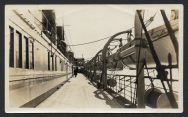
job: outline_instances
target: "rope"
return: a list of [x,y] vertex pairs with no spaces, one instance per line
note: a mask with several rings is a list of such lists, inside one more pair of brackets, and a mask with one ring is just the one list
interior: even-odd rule
[[77,46],[82,45],[89,44],[97,42],[104,40],[105,40],[111,37],[110,35],[109,37],[107,37],[97,40],[93,41],[80,44],[72,45],[67,45],[70,46]]

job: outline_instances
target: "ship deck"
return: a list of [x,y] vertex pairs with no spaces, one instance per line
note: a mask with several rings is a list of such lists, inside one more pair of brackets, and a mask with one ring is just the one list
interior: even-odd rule
[[87,108],[97,108],[95,109],[100,108],[106,109],[113,108],[124,108],[119,104],[118,104],[116,100],[112,99],[114,98],[106,92],[101,90],[102,89],[98,89],[92,85],[90,81],[83,75],[82,74],[78,74],[78,76],[76,77],[71,78],[68,82],[53,94],[40,104],[36,107],[39,108],[48,108],[63,109],[78,108],[76,109]]

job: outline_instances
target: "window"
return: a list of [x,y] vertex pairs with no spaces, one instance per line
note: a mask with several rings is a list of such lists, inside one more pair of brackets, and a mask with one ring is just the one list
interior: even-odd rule
[[48,52],[48,70],[50,70],[50,52]]
[[61,71],[65,70],[63,69],[64,65],[64,61],[61,60]]
[[10,35],[9,48],[9,65],[10,67],[14,67],[14,29],[10,26],[9,25]]
[[18,68],[22,68],[22,36],[20,32],[16,31],[15,43],[15,47],[16,61],[16,67]]
[[30,69],[34,69],[34,44],[32,40],[30,40],[29,45],[29,65]]
[[60,64],[59,70],[61,70],[61,62],[62,62],[60,58],[59,59],[59,66]]
[[54,55],[53,54],[51,55],[52,61],[52,71],[54,71]]
[[23,57],[24,55],[24,61],[23,59],[24,63],[24,68],[29,69],[29,39],[26,37],[24,37],[24,45],[23,43],[24,47],[24,53]]
[[55,56],[55,71],[57,71],[57,56]]
[[23,51],[22,50],[23,56],[23,62],[22,65],[23,63],[23,68],[26,68],[26,45],[25,36],[22,41],[22,45]]
[[68,66],[67,62],[65,66],[66,72],[68,71]]

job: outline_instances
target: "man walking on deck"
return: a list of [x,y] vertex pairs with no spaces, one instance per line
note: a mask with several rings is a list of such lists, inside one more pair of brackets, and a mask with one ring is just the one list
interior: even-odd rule
[[76,77],[78,72],[78,68],[77,66],[74,70],[74,76]]

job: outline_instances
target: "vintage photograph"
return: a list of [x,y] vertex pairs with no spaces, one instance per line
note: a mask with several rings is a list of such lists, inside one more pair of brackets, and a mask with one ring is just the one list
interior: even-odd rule
[[86,4],[46,5],[20,5],[6,5],[5,8],[5,111],[8,113],[101,113],[183,113],[183,5],[179,4],[165,4],[129,5],[123,4],[119,5],[107,4],[100,5],[94,4],[84,5]]

